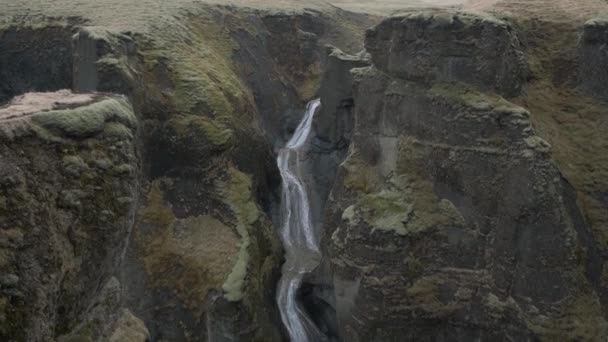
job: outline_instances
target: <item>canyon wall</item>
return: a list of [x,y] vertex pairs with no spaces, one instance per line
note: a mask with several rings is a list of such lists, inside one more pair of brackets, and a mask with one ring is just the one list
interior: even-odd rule
[[579,207],[576,190],[560,172],[561,160],[552,159],[552,146],[537,134],[529,119],[535,114],[500,96],[509,96],[518,102],[528,74],[524,47],[512,25],[492,17],[445,11],[427,11],[391,17],[366,33],[366,48],[371,54],[372,66],[351,70],[354,79],[352,99],[354,106],[354,128],[347,158],[341,165],[326,210],[325,237],[332,270],[339,329],[344,341],[483,340],[600,340],[608,335],[605,309],[606,284],[598,282],[606,254],[594,229]]

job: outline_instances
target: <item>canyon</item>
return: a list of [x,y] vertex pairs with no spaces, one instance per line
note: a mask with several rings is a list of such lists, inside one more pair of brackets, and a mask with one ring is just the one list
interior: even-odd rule
[[311,341],[606,341],[608,330],[608,86],[608,4],[599,0],[572,1],[468,0],[417,1],[371,0],[299,1],[235,0],[117,1],[27,0],[3,3],[0,15],[0,341]]

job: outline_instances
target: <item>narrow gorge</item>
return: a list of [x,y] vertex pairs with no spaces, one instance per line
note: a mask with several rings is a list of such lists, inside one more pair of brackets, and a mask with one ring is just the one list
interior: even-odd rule
[[299,342],[506,341],[605,341],[608,337],[608,91],[608,4],[601,0],[529,0],[309,0],[209,0],[139,1],[5,0],[0,11],[0,342],[288,341]]

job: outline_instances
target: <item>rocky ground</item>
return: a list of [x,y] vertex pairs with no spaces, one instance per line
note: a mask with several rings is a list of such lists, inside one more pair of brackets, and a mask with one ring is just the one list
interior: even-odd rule
[[394,1],[192,0],[158,1],[27,0],[2,2],[0,25],[0,341],[284,341],[274,298],[283,254],[276,233],[280,178],[273,158],[293,130],[307,101],[319,95],[324,104],[316,119],[307,178],[311,183],[314,219],[323,229],[326,260],[301,291],[302,302],[329,337],[352,341],[455,340],[546,340],[603,341],[608,335],[608,134],[607,75],[608,4],[599,0],[574,1]]

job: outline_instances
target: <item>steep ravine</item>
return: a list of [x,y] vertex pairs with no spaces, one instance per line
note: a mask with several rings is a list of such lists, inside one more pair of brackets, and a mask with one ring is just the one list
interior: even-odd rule
[[[283,145],[301,114],[301,108],[313,93],[325,61],[323,42],[334,40],[351,47],[360,43],[362,30],[374,20],[364,15],[353,15],[339,10],[280,12],[200,5],[178,14],[160,27],[143,32],[84,25],[86,20],[36,17],[13,21],[0,32],[3,83],[2,102],[26,92],[70,88],[76,91],[100,91],[126,95],[133,114],[127,130],[112,120],[122,117],[111,107],[108,112],[84,108],[67,112],[57,140],[39,142],[54,151],[46,156],[52,160],[67,158],[57,169],[41,169],[49,179],[31,174],[26,187],[61,190],[64,166],[67,179],[75,172],[92,176],[75,178],[77,191],[42,197],[59,204],[48,207],[48,216],[58,221],[51,237],[36,232],[40,221],[16,207],[36,209],[41,206],[26,191],[14,192],[13,186],[23,187],[22,181],[3,188],[1,211],[14,210],[2,223],[2,296],[0,300],[0,335],[3,340],[45,341],[50,340],[153,340],[220,341],[224,340],[275,341],[283,339],[275,291],[283,256],[274,222],[278,215],[280,178],[272,148]],[[13,133],[12,123],[1,122],[7,138],[2,141],[3,174],[13,174],[13,150],[24,151],[22,168],[39,164],[34,149],[25,149],[24,132]],[[128,163],[103,156],[123,149],[133,149]],[[100,231],[91,235],[84,219],[103,217]],[[123,197],[116,189],[121,175],[133,182],[120,191],[134,191]],[[68,256],[59,253],[67,241],[79,245]],[[37,241],[48,241],[51,252],[42,250]],[[31,250],[32,258],[22,258],[24,246]],[[104,145],[115,134],[120,140]],[[32,73],[17,73],[14,65]],[[98,173],[100,185],[89,179]],[[65,152],[60,145],[70,146]]]
[[[315,336],[309,341],[463,341],[480,340],[603,341],[608,335],[608,241],[606,231],[608,197],[605,72],[608,25],[603,18],[576,25],[440,10],[407,11],[384,20],[318,3],[307,8],[285,1],[277,8],[176,3],[157,17],[133,13],[134,21],[106,25],[92,17],[28,15],[0,18],[0,105],[0,132],[0,341],[286,341],[291,333],[282,322],[280,304],[298,306]],[[307,191],[309,222],[320,250],[285,256],[279,232],[298,225],[282,223],[281,207],[290,207],[280,191],[288,168]],[[280,170],[276,161],[299,133],[307,102],[318,96],[322,105],[311,120],[305,144],[291,147],[297,157]],[[295,286],[288,301],[277,301],[281,276]],[[291,280],[286,271],[294,261],[313,263]]]

